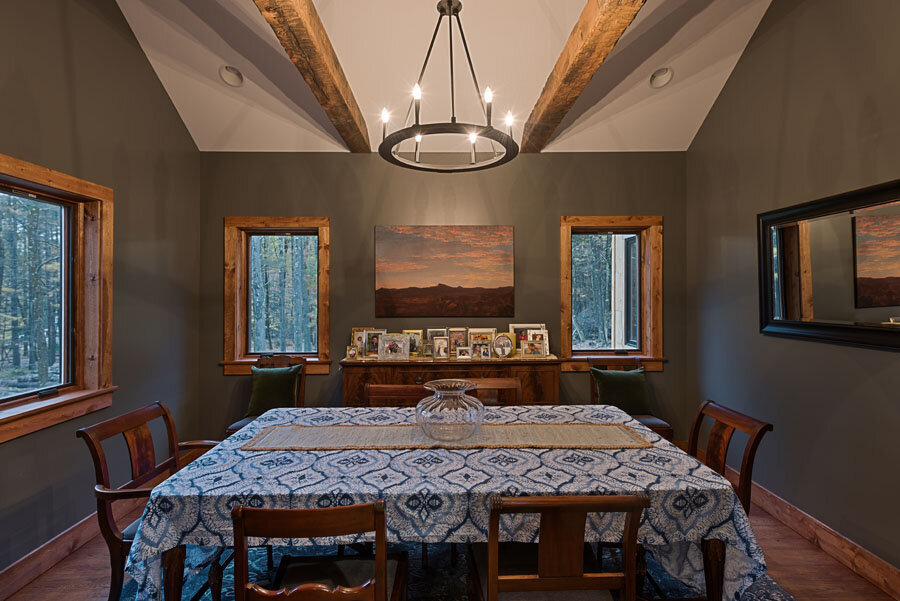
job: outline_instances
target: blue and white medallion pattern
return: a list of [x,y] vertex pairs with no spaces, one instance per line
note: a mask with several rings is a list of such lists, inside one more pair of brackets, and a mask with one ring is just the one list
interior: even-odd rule
[[[643,492],[650,496],[652,506],[645,512],[638,537],[670,575],[698,589],[703,589],[702,559],[698,544],[703,538],[717,538],[726,541],[726,599],[734,599],[765,571],[765,562],[744,511],[728,481],[612,406],[569,406],[491,407],[485,414],[486,423],[626,423],[655,445],[648,449],[583,450],[517,448],[511,449],[433,449],[314,451],[243,451],[240,447],[266,427],[285,424],[393,424],[416,423],[413,408],[304,408],[271,410],[155,488],[145,510],[126,568],[138,584],[137,601],[159,600],[161,553],[182,544],[216,547],[233,545],[230,509],[236,505],[277,508],[317,508],[385,500],[388,541],[419,542],[483,542],[487,540],[489,500],[492,495],[623,494]],[[586,541],[619,541],[624,517],[615,514],[588,516]],[[501,520],[501,540],[536,541],[538,516],[510,515]],[[351,543],[352,539],[315,539],[318,544]],[[300,540],[267,540],[274,545],[304,544]]]

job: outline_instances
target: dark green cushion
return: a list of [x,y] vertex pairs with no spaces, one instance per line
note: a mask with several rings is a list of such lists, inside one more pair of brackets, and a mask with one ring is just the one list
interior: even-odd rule
[[605,370],[597,368],[591,368],[591,372],[596,388],[598,403],[612,405],[621,409],[630,415],[641,414],[651,414],[645,380],[644,367],[627,371]]
[[250,402],[247,413],[248,416],[258,416],[271,409],[294,406],[297,393],[298,377],[302,369],[302,364],[289,367],[277,368],[263,368],[251,367],[252,377],[252,390]]

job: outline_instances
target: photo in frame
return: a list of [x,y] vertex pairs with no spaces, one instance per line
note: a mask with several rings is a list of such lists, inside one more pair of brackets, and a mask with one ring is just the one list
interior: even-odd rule
[[471,346],[475,344],[486,344],[490,347],[497,332],[496,328],[468,328],[468,345]]
[[468,226],[415,225],[411,226],[375,226],[375,317],[512,317],[514,313],[514,249],[513,226]]
[[472,359],[472,351],[471,347],[467,346],[460,346],[456,348],[456,355],[457,359],[461,360],[465,360]]
[[358,348],[354,345],[350,345],[346,347],[346,353],[345,358],[350,360],[354,360],[358,358],[359,354]]
[[378,344],[378,360],[409,360],[409,336],[404,333],[387,333],[380,336]]
[[546,329],[527,330],[527,341],[539,341],[543,343],[543,352],[544,356],[549,356],[549,335]]
[[514,348],[513,335],[506,332],[500,332],[495,337],[492,343],[492,349],[495,355],[500,358],[504,358],[509,357],[512,353]]
[[409,351],[410,355],[419,355],[422,353],[423,335],[423,329],[405,329],[401,332],[408,335],[409,339]]
[[462,327],[452,327],[448,329],[448,336],[450,339],[450,351],[452,355],[458,347],[469,345],[468,336],[468,328]]
[[508,332],[513,335],[514,347],[514,352],[518,353],[521,347],[521,343],[528,340],[528,330],[542,330],[546,329],[546,325],[542,323],[518,324],[510,323]]
[[543,358],[543,343],[540,341],[529,341],[525,340],[520,345],[520,354],[522,358],[529,359]]
[[360,351],[364,351],[366,344],[366,338],[365,334],[366,330],[375,330],[374,326],[370,326],[368,327],[354,327],[351,331],[351,345],[356,347]]
[[448,336],[447,328],[429,328],[425,330],[425,342],[433,343],[433,338],[440,336]]
[[369,329],[365,331],[365,344],[362,350],[361,355],[369,357],[377,357],[380,337],[387,333],[386,329]]
[[449,359],[449,337],[445,336],[437,336],[433,338],[433,355],[434,359]]

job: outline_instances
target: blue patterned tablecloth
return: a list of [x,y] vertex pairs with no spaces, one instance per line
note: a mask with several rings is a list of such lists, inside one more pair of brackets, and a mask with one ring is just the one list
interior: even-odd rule
[[[726,541],[725,599],[734,599],[765,571],[765,562],[746,515],[728,481],[614,407],[599,405],[489,407],[484,418],[489,423],[627,423],[653,444],[653,448],[609,450],[517,449],[446,450],[440,449],[314,451],[244,451],[239,448],[266,427],[282,424],[388,424],[415,423],[413,408],[307,408],[271,410],[155,488],[146,507],[126,567],[138,584],[138,601],[161,599],[161,553],[182,544],[216,547],[233,545],[230,509],[236,505],[277,508],[318,508],[385,499],[388,540],[431,543],[487,541],[490,495],[619,494],[642,492],[649,494],[652,506],[646,511],[637,537],[672,575],[703,590],[702,559],[697,542],[713,537]],[[586,540],[620,541],[623,523],[622,515],[589,515],[586,531]],[[536,540],[538,517],[530,515],[508,515],[502,521],[501,539],[529,542]],[[270,544],[295,544],[299,541],[272,540]],[[316,544],[333,544],[337,540],[315,539]]]

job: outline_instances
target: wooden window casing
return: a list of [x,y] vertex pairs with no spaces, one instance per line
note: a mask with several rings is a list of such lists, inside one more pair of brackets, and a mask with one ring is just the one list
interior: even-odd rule
[[[562,371],[571,372],[588,371],[590,358],[614,356],[633,356],[638,358],[647,371],[662,371],[665,360],[663,353],[662,307],[663,297],[662,279],[663,251],[663,216],[561,216],[560,223],[561,285],[560,291]],[[640,306],[640,349],[632,351],[573,351],[572,346],[572,233],[633,233],[639,235],[641,301]]]
[[224,232],[224,359],[222,363],[225,375],[243,375],[252,373],[250,368],[259,357],[259,353],[251,353],[248,348],[247,327],[249,320],[248,288],[249,276],[249,257],[250,235],[271,235],[316,232],[318,237],[317,347],[317,354],[289,353],[306,359],[307,374],[328,374],[330,370],[330,226],[328,217],[226,217]]
[[0,403],[0,443],[7,441],[110,406],[115,388],[112,384],[113,222],[113,189],[102,186],[24,161],[0,154],[0,183],[17,191],[45,196],[65,204],[71,212],[72,256],[69,282],[71,333],[70,383],[58,388],[55,394],[41,398],[37,393]]

